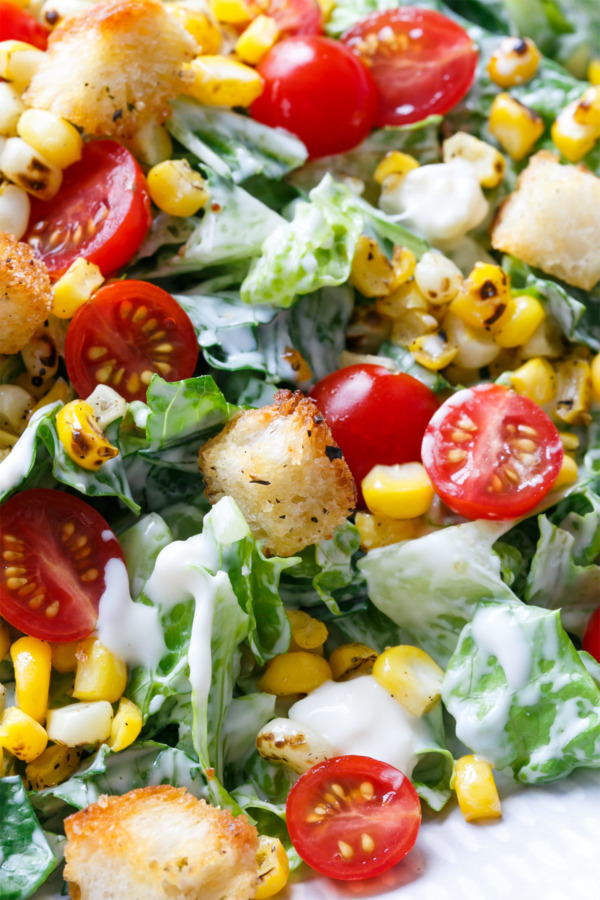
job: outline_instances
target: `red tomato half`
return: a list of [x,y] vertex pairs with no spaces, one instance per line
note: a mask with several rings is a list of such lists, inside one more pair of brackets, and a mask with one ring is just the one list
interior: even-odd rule
[[153,375],[157,373],[169,382],[191,377],[195,369],[199,350],[193,323],[171,295],[157,286],[142,281],[126,280],[111,283],[101,288],[88,302],[78,309],[70,324],[66,339],[65,352],[68,375],[80,398],[88,396],[99,383],[108,384],[128,400],[145,400],[147,387]]
[[57,277],[64,273],[79,255],[98,265],[105,277],[115,272],[128,262],[140,246],[152,222],[149,193],[142,170],[127,149],[114,141],[100,140],[84,144],[82,159],[65,169],[61,190],[51,202],[33,199],[28,232],[25,238],[46,265],[51,275]]
[[477,48],[464,29],[445,16],[435,11],[409,7],[374,13],[359,21],[341,37],[341,41],[355,52],[369,67],[379,90],[379,107],[375,126],[403,125],[418,121],[431,114],[445,114],[461,100],[470,88],[474,78],[477,61]]
[[315,0],[255,0],[249,4],[251,8],[274,19],[278,26],[281,37],[286,37],[302,35],[318,34],[322,32],[323,18],[321,7]]
[[310,392],[331,430],[335,440],[342,450],[356,483],[359,496],[359,505],[364,505],[360,489],[362,480],[376,464],[390,465],[420,461],[422,438],[429,421],[439,405],[434,393],[419,381],[406,374],[395,374],[382,367],[368,364],[357,364],[334,372],[322,379]]
[[600,662],[600,606],[591,616],[587,624],[583,637],[582,643],[583,649]]
[[105,567],[111,559],[123,560],[123,555],[118,541],[105,520],[92,507],[77,497],[56,490],[33,489],[16,494],[1,507],[2,529],[2,564],[0,586],[0,615],[13,626],[33,637],[58,642],[79,640],[91,633],[96,624],[100,599],[105,589]]
[[4,2],[0,1],[0,41],[15,40],[26,42],[45,52],[49,38],[50,30],[40,23],[29,13],[10,2]]
[[437,493],[452,510],[468,518],[503,519],[516,518],[529,512],[550,490],[561,468],[563,457],[563,446],[557,430],[547,415],[536,403],[502,386],[488,384],[462,390],[446,401],[432,418],[425,433],[422,448],[422,460]]
[[325,37],[315,36],[295,37],[277,43],[257,68],[265,83],[264,91],[251,107],[252,117],[269,126],[285,128],[298,136],[305,144],[312,158],[344,152],[359,144],[369,133],[372,127],[377,105],[377,91],[369,71],[356,56],[340,43]]
[[345,880],[358,880],[378,875],[398,863],[413,847],[421,822],[420,800],[410,780],[394,767],[369,757],[348,755],[329,759],[310,768],[293,786],[287,800],[286,819],[291,840],[302,859],[319,872],[333,878]]

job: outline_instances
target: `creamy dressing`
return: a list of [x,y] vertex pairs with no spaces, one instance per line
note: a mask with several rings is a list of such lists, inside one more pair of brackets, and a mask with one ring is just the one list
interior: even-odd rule
[[58,401],[41,408],[33,414],[25,430],[16,442],[9,454],[0,463],[0,493],[5,493],[19,486],[22,481],[28,474],[34,462],[35,440],[39,424],[46,416],[59,406],[63,404]]
[[495,656],[504,672],[508,686],[513,691],[519,691],[527,684],[533,664],[532,650],[521,627],[521,623],[516,619],[511,609],[500,603],[494,607],[490,606],[479,608],[472,622],[473,637],[480,647],[491,656]]

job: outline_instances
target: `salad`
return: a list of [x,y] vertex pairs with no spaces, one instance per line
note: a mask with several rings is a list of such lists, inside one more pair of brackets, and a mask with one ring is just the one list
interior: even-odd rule
[[[107,809],[126,810],[118,827],[134,829],[156,797],[234,816],[249,851],[242,887],[228,885],[219,897],[274,897],[303,863],[343,881],[372,877],[397,863],[415,844],[424,804],[435,814],[456,801],[468,822],[502,816],[493,771],[503,771],[528,790],[600,763],[600,14],[594,0],[429,0],[409,5],[390,0],[35,0],[25,7],[0,0],[0,500],[2,567],[0,586],[0,900],[28,899],[64,861],[72,897],[91,897],[80,840],[95,841]],[[180,893],[188,862],[170,872]]]

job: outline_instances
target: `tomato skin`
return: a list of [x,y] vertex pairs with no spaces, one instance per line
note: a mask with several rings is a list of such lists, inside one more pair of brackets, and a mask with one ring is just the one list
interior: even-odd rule
[[4,2],[0,2],[0,41],[15,40],[26,42],[43,51],[47,49],[48,38],[50,34],[49,29],[39,22],[29,13],[10,2]]
[[[291,841],[302,859],[322,874],[339,880],[361,880],[383,873],[400,861],[414,847],[421,821],[420,799],[409,779],[393,766],[368,757],[349,755],[332,758],[314,766],[304,773],[291,789],[286,806],[286,819]],[[346,793],[336,807],[331,806],[324,795],[331,794],[334,783]],[[343,858],[338,848],[338,840],[347,844],[354,850],[350,859]],[[373,839],[374,847],[369,852],[361,846],[361,838],[365,833]],[[366,782],[373,788],[373,797],[367,798],[359,790]],[[328,811],[317,821],[309,821],[320,806]]]
[[[341,36],[340,40],[354,51],[369,67],[379,90],[379,107],[375,123],[377,127],[409,124],[434,114],[445,114],[463,98],[473,83],[478,55],[477,49],[464,29],[447,17],[436,11],[404,6],[396,9],[373,13],[362,19]],[[382,41],[381,34],[390,36]]]
[[[129,151],[121,145],[111,140],[98,140],[84,144],[82,158],[64,171],[62,187],[56,197],[50,201],[32,200],[29,227],[24,239],[32,245],[36,254],[46,265],[52,277],[59,278],[79,255],[99,266],[105,278],[114,273],[128,262],[141,245],[152,223],[150,196],[142,170]],[[57,231],[63,235],[61,241],[53,246],[52,237]],[[95,227],[90,236],[90,222]]]
[[[155,285],[143,281],[126,280],[107,284],[94,294],[88,302],[78,309],[70,324],[66,339],[65,352],[68,375],[79,396],[86,398],[100,382],[95,373],[110,366],[110,377],[102,382],[110,385],[129,401],[146,399],[146,392],[150,377],[143,373],[158,374],[170,382],[191,377],[194,373],[199,351],[195,330],[189,317],[170,294]],[[106,353],[90,357],[90,350],[102,346]],[[148,330],[147,325],[153,318],[155,324]],[[171,350],[160,350],[167,345]]]
[[376,87],[368,70],[356,56],[340,43],[319,35],[289,38],[276,44],[258,66],[258,71],[265,81],[264,91],[251,107],[251,116],[266,125],[285,128],[298,136],[305,144],[312,158],[343,152],[356,146],[370,133],[377,105]]
[[434,393],[412,376],[402,373],[392,373],[383,367],[367,364],[357,364],[334,372],[322,379],[310,392],[327,422],[337,443],[341,448],[355,480],[359,496],[359,505],[364,504],[360,488],[362,480],[376,464],[391,465],[421,460],[421,443],[426,427],[439,405]]
[[251,8],[274,19],[278,26],[281,38],[302,35],[320,34],[323,29],[323,15],[320,5],[314,0],[269,0],[267,7],[258,2],[250,3]]
[[[56,490],[38,488],[17,493],[2,505],[2,568],[0,582],[0,615],[14,627],[33,637],[58,642],[80,640],[92,632],[96,624],[100,599],[105,589],[105,567],[111,559],[124,560],[118,540],[103,517],[81,498]],[[15,579],[11,566],[26,570]],[[58,610],[51,615],[45,612],[57,602]],[[42,596],[40,604],[31,601]],[[27,583],[18,585],[24,577]]]
[[587,652],[600,663],[600,607],[590,616],[583,635],[582,643],[583,649]]
[[550,490],[561,468],[564,452],[558,431],[544,411],[532,401],[500,385],[484,384],[460,391],[447,400],[432,418],[423,437],[422,461],[437,493],[450,508],[466,518],[499,520],[515,518],[529,513]]

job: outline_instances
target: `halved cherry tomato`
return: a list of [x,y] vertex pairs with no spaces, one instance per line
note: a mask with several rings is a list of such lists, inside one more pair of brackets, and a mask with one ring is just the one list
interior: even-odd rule
[[409,779],[393,766],[368,757],[350,755],[332,758],[309,769],[291,789],[286,806],[286,819],[291,840],[302,859],[319,872],[330,877],[343,880],[358,880],[378,875],[398,863],[413,847],[420,827],[421,813],[419,797]]
[[357,364],[334,372],[322,379],[310,392],[331,430],[335,440],[341,448],[356,483],[359,494],[359,505],[364,505],[360,488],[362,480],[376,464],[390,465],[420,461],[422,438],[429,421],[439,405],[434,393],[419,381],[404,373],[393,374],[383,367],[367,364]]
[[157,286],[142,281],[126,280],[111,283],[101,288],[88,302],[78,309],[71,322],[66,338],[65,353],[68,375],[79,396],[85,399],[98,384],[108,384],[128,400],[145,400],[147,387],[153,375],[158,374],[170,382],[193,376],[199,352],[195,331],[191,320],[171,295]]
[[45,52],[47,46],[48,38],[50,33],[49,29],[37,21],[31,14],[12,3],[0,1],[0,41],[11,40],[16,40],[28,43]]
[[341,41],[350,48],[369,66],[379,91],[379,108],[375,122],[376,126],[403,125],[418,121],[431,114],[445,114],[461,100],[470,88],[474,78],[478,55],[476,47],[464,29],[437,11],[407,7],[373,13],[358,22],[341,37]]
[[346,151],[360,143],[371,130],[377,104],[377,91],[369,71],[356,56],[340,43],[319,35],[289,38],[276,44],[257,68],[265,83],[264,91],[251,107],[252,117],[267,125],[285,128],[298,136],[305,144],[312,158]]
[[57,277],[64,273],[77,257],[82,256],[99,266],[105,277],[115,272],[128,262],[140,246],[152,222],[149,192],[141,169],[129,151],[118,143],[106,139],[85,143],[81,160],[65,169],[61,190],[52,201],[33,200],[28,231],[25,238],[46,265],[51,275]]
[[582,642],[583,649],[587,652],[600,663],[600,606],[591,616],[587,623]]
[[322,32],[323,16],[321,8],[315,0],[254,0],[249,5],[253,10],[273,18],[277,23],[281,38],[300,35],[318,34]]
[[105,589],[105,571],[108,561],[115,559],[124,561],[119,542],[102,516],[83,500],[58,490],[30,489],[15,495],[1,507],[2,529],[1,545],[2,549],[0,586],[0,615],[13,626],[33,637],[58,642],[79,640],[92,632],[96,624],[100,599]]
[[484,384],[460,391],[446,401],[432,418],[425,433],[422,448],[422,460],[437,493],[450,508],[467,518],[503,519],[516,518],[529,512],[550,490],[561,468],[563,457],[563,446],[556,428],[544,411],[533,401],[499,385]]

